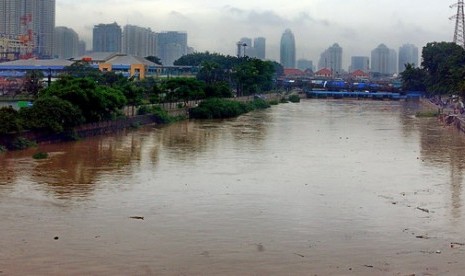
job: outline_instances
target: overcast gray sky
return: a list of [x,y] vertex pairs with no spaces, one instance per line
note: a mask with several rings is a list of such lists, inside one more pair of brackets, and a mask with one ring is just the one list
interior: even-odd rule
[[372,49],[383,43],[396,50],[404,43],[413,43],[420,48],[430,41],[452,41],[455,23],[448,18],[457,12],[448,6],[456,0],[445,1],[440,0],[286,0],[104,0],[57,0],[57,26],[72,27],[91,48],[92,29],[95,24],[116,22],[121,26],[131,24],[150,28],[155,31],[184,31],[188,33],[188,43],[198,51],[207,51],[234,55],[236,42],[242,37],[252,37],[262,36],[267,39],[267,58],[279,61],[279,43],[281,35],[286,28],[290,28],[295,35],[297,48],[297,58],[311,59],[316,65],[321,52],[335,42],[339,43],[344,52],[344,65],[346,69],[352,55],[362,55],[369,56]]

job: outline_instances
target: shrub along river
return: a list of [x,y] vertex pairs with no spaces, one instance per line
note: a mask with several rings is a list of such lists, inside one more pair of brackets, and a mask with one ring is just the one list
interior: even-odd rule
[[[465,268],[465,201],[463,193],[465,162],[465,137],[454,129],[442,126],[433,118],[416,118],[417,104],[408,102],[366,101],[305,100],[297,104],[283,104],[228,120],[186,121],[162,127],[146,127],[109,136],[94,137],[75,142],[40,146],[36,149],[0,154],[0,275],[271,275],[414,275],[461,274]],[[50,153],[46,160],[34,160],[31,156],[39,150]]]

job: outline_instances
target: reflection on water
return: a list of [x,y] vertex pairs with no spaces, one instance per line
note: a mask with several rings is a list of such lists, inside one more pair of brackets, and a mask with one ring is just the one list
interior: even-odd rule
[[[325,275],[372,275],[380,272],[397,275],[456,272],[465,268],[462,263],[465,247],[460,247],[465,229],[463,196],[465,137],[452,129],[442,127],[433,119],[417,119],[414,115],[419,105],[415,103],[372,101],[322,101],[306,100],[298,104],[284,104],[229,120],[187,121],[163,127],[147,127],[110,136],[95,137],[75,142],[44,146],[34,149],[0,155],[0,209],[2,241],[0,248],[0,274],[84,274],[247,275],[289,274],[296,275],[318,274]],[[30,158],[38,150],[49,152],[51,156],[43,161]],[[129,219],[140,215],[144,220]]]

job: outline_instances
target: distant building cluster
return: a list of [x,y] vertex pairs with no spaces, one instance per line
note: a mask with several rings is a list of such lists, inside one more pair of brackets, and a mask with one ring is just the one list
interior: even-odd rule
[[[56,0],[0,0],[0,61],[27,59],[34,57],[44,59],[56,58],[61,59],[69,59],[79,57],[92,53],[120,53],[140,57],[156,56],[164,66],[171,66],[178,59],[186,54],[193,53],[193,49],[188,46],[188,36],[187,32],[171,31],[155,32],[149,28],[127,24],[123,27],[115,23],[102,23],[94,26],[92,32],[92,50],[86,50],[86,43],[79,38],[78,33],[69,27],[61,26],[55,26],[55,10]],[[398,49],[393,49],[382,43],[372,50],[370,56],[352,56],[349,65],[344,68],[343,47],[336,43],[323,50],[316,64],[311,60],[301,58],[297,60],[296,39],[291,29],[286,29],[282,34],[280,42],[280,56],[279,61],[284,68],[312,72],[319,71],[324,75],[330,74],[334,78],[348,73],[361,72],[376,76],[392,76],[402,72],[407,64],[419,65],[419,50],[414,44],[404,44]],[[246,56],[264,60],[266,56],[266,38],[260,37],[253,38],[243,37],[236,43],[238,57]]]
[[[351,63],[348,68],[348,72],[344,70],[343,63],[343,48],[337,43],[335,43],[323,51],[320,55],[317,68],[322,77],[329,75],[335,78],[356,72],[378,77],[391,76],[398,74],[404,71],[406,64],[412,64],[418,68],[419,62],[419,48],[412,44],[405,44],[400,47],[398,52],[394,49],[388,48],[385,44],[381,44],[371,51],[371,56],[351,56]],[[282,34],[280,48],[280,62],[283,67],[287,69],[298,69],[302,71],[315,71],[313,61],[305,59],[300,59],[296,62],[295,38],[291,30],[288,29]]]
[[0,34],[4,44],[6,44],[7,48],[2,48],[1,59],[11,59],[26,58],[34,56],[45,58],[49,58],[53,57],[55,18],[55,0],[43,0],[39,1],[23,0],[2,0],[0,3]]
[[253,39],[253,42],[251,38],[244,37],[242,38],[241,38],[238,44],[239,46],[237,55],[240,57],[241,56],[246,56],[263,60],[265,60],[266,54],[266,39],[262,37],[258,37]]
[[[79,39],[79,35],[72,29],[64,26],[55,26],[55,0],[1,0],[0,5],[0,61],[26,59],[34,57],[44,59],[55,58],[66,59],[84,55],[86,51],[86,43]],[[151,56],[157,56],[164,65],[173,65],[173,62],[182,56],[194,51],[187,44],[187,33],[171,31],[157,33],[148,28],[131,25],[127,25],[122,28],[116,22],[108,24],[98,24],[94,26],[92,34],[92,52],[112,52],[144,57]],[[256,46],[260,48],[259,41]]]

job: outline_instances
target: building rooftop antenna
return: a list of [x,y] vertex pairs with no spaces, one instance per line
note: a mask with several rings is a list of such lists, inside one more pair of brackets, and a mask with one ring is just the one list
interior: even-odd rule
[[457,13],[453,16],[449,18],[452,20],[456,19],[454,20],[456,21],[454,34],[453,41],[455,43],[463,48],[465,48],[465,26],[464,5],[464,0],[458,0],[457,3],[452,4],[449,8],[457,8]]

